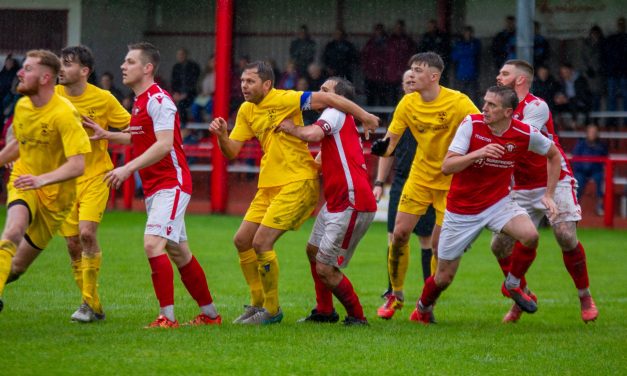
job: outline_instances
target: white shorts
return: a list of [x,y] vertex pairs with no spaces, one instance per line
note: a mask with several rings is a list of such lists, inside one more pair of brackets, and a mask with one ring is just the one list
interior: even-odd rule
[[[555,220],[551,222],[551,225],[562,222],[576,222],[582,220],[581,209],[576,197],[577,183],[576,179],[567,176],[558,182],[555,192],[554,199],[557,209],[558,214]],[[543,217],[547,216],[547,208],[542,204],[541,199],[546,191],[546,187],[529,190],[513,190],[510,195],[515,202],[521,207],[526,210],[535,226],[538,227]]]
[[160,190],[145,200],[148,217],[145,230],[145,235],[154,235],[162,237],[173,243],[179,243],[187,240],[184,215],[191,196],[177,188]]
[[527,215],[526,211],[519,206],[508,196],[507,196],[482,212],[477,214],[467,215],[457,214],[445,211],[444,221],[439,240],[438,254],[438,258],[451,261],[460,258],[465,251],[479,235],[484,227],[494,232],[500,232],[505,225],[513,218],[520,215]]
[[352,208],[348,208],[342,212],[332,213],[328,211],[325,203],[318,215],[308,243],[319,248],[316,259],[320,263],[333,266],[339,268],[345,268],[348,264],[352,256],[357,245],[367,230],[374,218],[376,212],[360,212],[356,211]]

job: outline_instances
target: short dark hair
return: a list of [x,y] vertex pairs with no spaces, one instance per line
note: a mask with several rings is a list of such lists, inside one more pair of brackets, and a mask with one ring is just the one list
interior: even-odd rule
[[353,84],[348,80],[342,77],[336,76],[332,76],[327,79],[336,83],[334,90],[335,93],[344,97],[350,100],[354,100],[355,96],[355,89]]
[[506,65],[512,65],[528,74],[530,78],[534,78],[534,69],[532,65],[528,62],[524,60],[520,59],[510,59],[512,60],[508,60],[503,64]]
[[428,52],[424,52],[413,55],[410,59],[408,65],[410,66],[415,63],[426,63],[429,67],[433,67],[437,69],[441,72],[445,71],[444,70],[444,64],[443,60],[440,55],[434,52],[430,51]]
[[518,97],[516,93],[512,88],[505,86],[492,86],[487,89],[487,92],[494,93],[502,99],[502,106],[505,108],[511,108],[514,110],[516,109],[519,103]]
[[109,71],[105,71],[101,76],[101,78],[106,76],[110,78],[112,81],[114,78],[114,77],[113,73]]
[[37,50],[29,50],[26,54],[27,57],[38,58],[40,59],[39,64],[47,67],[52,70],[55,77],[59,74],[60,68],[61,66],[60,61],[57,55],[51,51],[42,49]]
[[261,78],[262,82],[269,80],[272,82],[273,87],[275,82],[274,72],[271,65],[266,62],[258,60],[247,64],[244,66],[244,70],[249,70],[256,69],[259,77]]
[[92,73],[94,69],[95,60],[92,52],[87,46],[81,45],[76,46],[69,46],[61,50],[61,60],[68,62],[75,62],[84,67],[88,68],[90,73]]
[[145,64],[150,63],[155,67],[153,71],[155,75],[158,70],[160,62],[160,53],[158,49],[152,44],[148,42],[137,42],[139,43],[128,44],[128,51],[135,50],[140,50]]

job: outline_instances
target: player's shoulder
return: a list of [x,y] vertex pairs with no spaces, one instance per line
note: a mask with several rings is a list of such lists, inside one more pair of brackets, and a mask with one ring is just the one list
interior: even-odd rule
[[15,106],[16,109],[21,109],[32,108],[33,106],[32,102],[28,96],[23,96],[18,99]]

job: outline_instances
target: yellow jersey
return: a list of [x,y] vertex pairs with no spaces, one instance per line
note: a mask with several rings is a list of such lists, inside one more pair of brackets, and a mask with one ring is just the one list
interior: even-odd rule
[[[28,174],[37,176],[55,170],[65,163],[70,156],[89,153],[91,149],[87,134],[81,123],[80,115],[68,100],[54,94],[47,104],[39,108],[34,106],[28,97],[21,97],[16,104],[13,125],[13,132],[19,146],[19,159],[15,162],[12,173],[13,177]],[[38,190],[38,194],[44,206],[51,210],[60,210],[66,207],[68,203],[74,200],[76,189],[76,179],[72,179],[63,182],[42,187]]]
[[440,86],[440,92],[436,99],[430,102],[424,102],[419,93],[415,92],[404,96],[396,108],[388,131],[397,135],[401,136],[408,127],[418,143],[418,147],[413,161],[408,180],[433,189],[442,190],[448,190],[450,186],[452,175],[446,177],[441,170],[441,166],[450,144],[461,122],[467,115],[481,113],[468,97],[463,93]]
[[[121,129],[125,128],[129,125],[130,119],[130,115],[113,95],[109,91],[101,89],[91,84],[87,84],[85,91],[80,96],[71,96],[67,94],[63,85],[58,85],[54,88],[57,94],[69,100],[82,116],[86,116],[90,118],[104,129],[106,130],[110,127]],[[108,152],[108,141],[103,139],[102,140],[90,141],[92,152],[85,156],[85,172],[83,176],[79,177],[77,181],[83,181],[102,174],[112,169],[113,165]],[[89,136],[93,135],[92,129],[86,129]]]
[[317,166],[312,157],[306,142],[282,132],[278,133],[274,130],[282,120],[289,118],[298,126],[303,126],[302,111],[308,105],[303,101],[311,94],[296,91],[272,89],[259,104],[244,101],[237,114],[235,126],[230,135],[231,139],[244,142],[255,137],[259,140],[263,151],[260,167],[259,188],[282,186],[297,181],[309,179],[317,179],[318,173]]

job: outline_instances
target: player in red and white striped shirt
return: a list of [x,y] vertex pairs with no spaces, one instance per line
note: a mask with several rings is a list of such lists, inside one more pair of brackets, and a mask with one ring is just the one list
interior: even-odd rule
[[[374,218],[377,207],[368,176],[359,134],[352,116],[333,108],[327,108],[313,125],[306,127],[296,127],[290,119],[282,122],[277,129],[307,142],[321,142],[321,150],[320,154],[324,194],[326,202],[318,215],[307,246],[307,252],[315,285],[317,306],[303,321],[320,322],[336,322],[339,318],[333,307],[333,294],[343,304],[347,312],[344,325],[360,325],[367,324],[362,307],[350,281],[340,270],[348,265],[358,243],[365,233]],[[354,87],[349,81],[338,77],[331,77],[321,87],[321,91],[335,93],[351,99],[354,94]]]
[[201,313],[188,323],[192,325],[221,324],[221,319],[216,310],[207,283],[204,271],[189,249],[184,219],[184,215],[192,190],[191,176],[182,147],[179,118],[176,107],[169,94],[153,81],[159,64],[159,51],[149,43],[131,44],[122,66],[123,83],[132,89],[136,96],[130,123],[130,133],[95,132],[115,142],[132,144],[133,160],[107,173],[105,177],[111,187],[117,188],[137,170],[140,174],[146,199],[148,218],[144,235],[144,248],[152,270],[152,281],[160,306],[160,315],[146,327],[170,328],[179,326],[174,314],[174,287],[171,260],[177,265],[184,285],[200,307]]
[[[561,171],[554,198],[559,211],[556,217],[550,221],[556,239],[562,251],[564,264],[577,288],[580,301],[582,319],[585,323],[597,319],[598,311],[590,293],[586,257],[584,249],[577,237],[577,223],[581,218],[581,209],[576,196],[577,182],[572,173],[554,130],[552,117],[546,102],[530,93],[530,89],[534,74],[532,65],[523,60],[508,60],[502,67],[497,78],[498,85],[509,87],[516,91],[520,103],[515,110],[513,117],[537,129],[554,141],[562,156]],[[539,200],[546,190],[546,160],[528,152],[526,157],[517,165],[514,174],[514,186],[511,194],[513,199],[527,211],[537,227],[546,214],[545,209]],[[510,255],[514,240],[505,235],[500,234],[493,237],[492,249],[506,275],[510,264]],[[514,305],[504,317],[503,322],[516,322],[523,313]]]
[[433,306],[441,292],[451,284],[463,254],[484,228],[507,234],[516,240],[512,257],[512,265],[504,285],[515,302],[523,310],[532,313],[537,309],[536,303],[520,288],[520,282],[533,261],[538,243],[538,233],[528,214],[512,200],[509,194],[510,181],[516,164],[530,152],[545,156],[549,160],[547,187],[542,202],[550,213],[558,211],[552,198],[560,172],[560,155],[556,146],[536,129],[510,117],[519,102],[513,89],[495,86],[488,89],[484,99],[483,113],[479,115],[470,115],[461,123],[441,167],[445,175],[454,174],[447,199],[447,205],[439,245],[437,269],[435,275],[428,278],[411,319],[429,325]]

